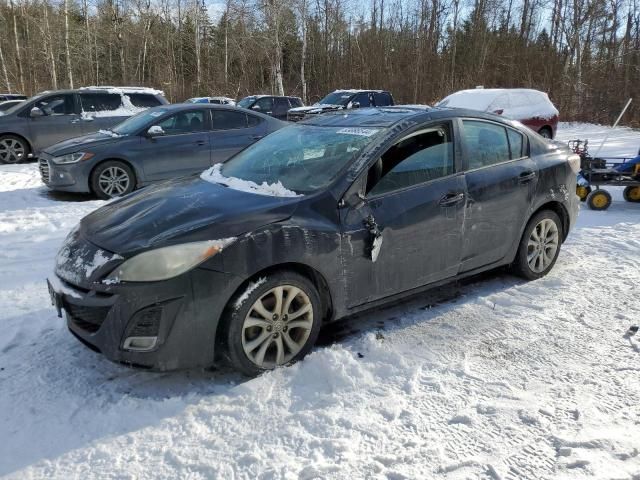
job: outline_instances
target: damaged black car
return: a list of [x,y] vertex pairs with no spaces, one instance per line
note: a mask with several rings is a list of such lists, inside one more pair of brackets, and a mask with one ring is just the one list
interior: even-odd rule
[[202,174],[154,185],[112,202],[84,218],[63,243],[48,285],[57,312],[65,311],[68,329],[85,344],[113,361],[157,370],[208,367],[222,361],[250,376],[300,359],[311,350],[322,324],[417,293],[442,283],[506,265],[528,280],[542,277],[551,270],[577,214],[579,202],[575,190],[579,158],[559,146],[551,144],[518,123],[490,114],[460,110],[386,107],[327,114],[279,130]]

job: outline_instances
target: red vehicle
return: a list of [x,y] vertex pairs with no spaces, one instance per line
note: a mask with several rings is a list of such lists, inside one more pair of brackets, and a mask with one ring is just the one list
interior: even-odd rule
[[519,121],[546,138],[554,138],[557,128],[559,112],[550,100],[546,93],[531,89],[493,89],[475,88],[477,89],[462,90],[448,96],[436,105],[439,106],[457,108],[465,108],[493,113]]

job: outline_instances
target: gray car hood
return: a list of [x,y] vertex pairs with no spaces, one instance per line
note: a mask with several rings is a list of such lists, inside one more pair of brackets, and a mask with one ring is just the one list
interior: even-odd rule
[[114,144],[128,137],[124,136],[117,136],[114,134],[97,132],[92,134],[77,137],[63,141],[48,147],[43,151],[46,153],[53,156],[58,156],[83,150]]

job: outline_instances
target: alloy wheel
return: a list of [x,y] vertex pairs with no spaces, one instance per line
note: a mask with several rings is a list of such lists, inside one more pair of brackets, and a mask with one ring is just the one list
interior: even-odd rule
[[121,195],[126,192],[129,187],[130,181],[131,181],[128,173],[122,168],[115,166],[110,166],[101,173],[98,179],[98,183],[101,190],[107,195],[111,197]]
[[292,285],[281,285],[271,289],[255,301],[246,315],[242,328],[242,347],[247,358],[260,368],[267,369],[290,362],[303,348],[307,342],[313,326],[313,307],[309,296],[301,289]]
[[553,263],[559,244],[559,232],[556,223],[552,220],[547,218],[542,220],[535,226],[530,235],[527,246],[527,261],[530,269],[536,273],[540,273],[544,271]]
[[16,163],[20,161],[24,158],[25,154],[25,148],[23,144],[19,140],[12,138],[6,138],[0,141],[0,161],[7,163]]

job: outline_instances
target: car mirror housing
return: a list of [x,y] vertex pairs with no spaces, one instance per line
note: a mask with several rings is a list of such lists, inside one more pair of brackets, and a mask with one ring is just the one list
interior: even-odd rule
[[147,135],[150,137],[154,137],[161,136],[165,134],[164,130],[159,125],[155,125],[150,127],[147,131]]
[[45,114],[44,112],[41,108],[35,107],[33,107],[30,111],[29,116],[32,118],[42,117],[46,115]]
[[353,109],[356,108],[360,108],[360,103],[356,101],[355,102],[351,102],[351,107],[349,107]]

